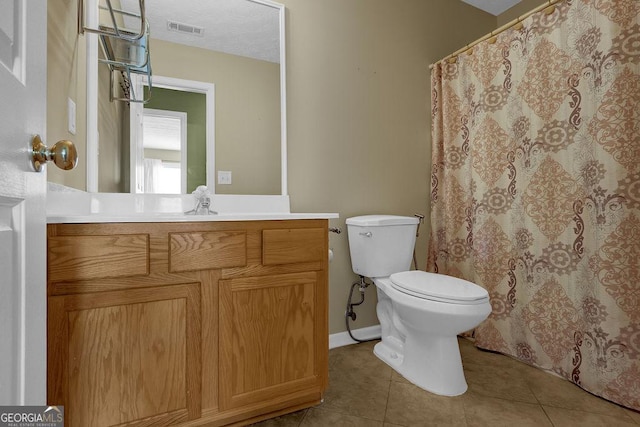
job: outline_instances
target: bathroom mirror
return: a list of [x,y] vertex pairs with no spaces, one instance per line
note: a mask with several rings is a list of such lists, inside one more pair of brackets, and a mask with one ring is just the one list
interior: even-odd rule
[[[189,181],[191,187],[205,184],[217,194],[287,194],[286,177],[286,83],[284,5],[267,0],[155,0],[145,2],[151,37],[149,41],[152,73],[151,105],[153,109],[163,109],[154,100],[154,89],[158,89],[158,98],[166,98],[167,93],[160,90],[189,91],[188,86],[211,88],[207,91],[206,124],[192,125],[207,128],[207,146],[194,149],[189,145],[188,152],[201,163],[187,166],[189,173],[194,172],[202,177]],[[136,173],[140,174],[140,165],[136,166],[135,157],[141,141],[135,136],[142,122],[139,118],[147,104],[133,103],[114,106],[117,101],[106,104],[109,93],[104,87],[104,65],[97,65],[95,84],[91,82],[91,64],[97,64],[100,53],[96,40],[94,50],[88,49],[87,104],[87,190],[93,192],[100,191],[145,192],[133,184]],[[117,119],[121,118],[121,155],[110,155],[105,145],[118,138],[109,136],[100,121]],[[111,171],[121,176],[120,190],[105,183]],[[135,7],[139,0],[120,0],[121,8]],[[132,79],[132,86],[145,85],[145,78]],[[187,113],[188,129],[192,126],[190,118],[195,115]],[[105,110],[121,110],[116,114],[105,114]],[[198,143],[205,144],[204,136]]]

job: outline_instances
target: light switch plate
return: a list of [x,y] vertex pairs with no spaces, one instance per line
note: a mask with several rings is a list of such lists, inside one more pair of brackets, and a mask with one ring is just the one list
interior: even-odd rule
[[76,105],[74,101],[70,98],[68,98],[68,132],[74,135],[76,134]]
[[223,184],[227,185],[232,183],[232,172],[230,171],[218,171],[218,184]]

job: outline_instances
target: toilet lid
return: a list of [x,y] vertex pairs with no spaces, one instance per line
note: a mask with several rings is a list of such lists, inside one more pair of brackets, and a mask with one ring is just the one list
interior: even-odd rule
[[488,300],[488,294],[485,289],[471,282],[461,279],[441,274],[429,273],[422,271],[404,271],[406,272],[395,273],[390,276],[392,286],[397,290],[419,298],[456,304],[478,304],[483,303]]

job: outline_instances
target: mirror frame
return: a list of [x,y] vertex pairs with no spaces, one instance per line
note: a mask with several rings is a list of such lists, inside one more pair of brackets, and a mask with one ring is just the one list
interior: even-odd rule
[[[86,161],[87,167],[86,192],[98,192],[98,170],[99,166],[98,157],[98,59],[99,46],[97,34],[87,32],[86,37],[86,73],[87,77],[86,100],[87,110]],[[286,80],[285,5],[269,0],[245,0],[278,9],[279,15],[280,65],[280,90],[281,124],[280,128],[281,138],[281,195],[288,196],[287,177],[287,121]],[[98,28],[98,1],[88,1],[85,8],[87,27]],[[211,166],[207,165],[207,183],[215,181],[215,176],[209,177],[210,171],[216,171],[215,164]],[[216,157],[207,155],[207,159]],[[215,184],[210,190],[215,191]],[[153,58],[153,50],[150,57]]]

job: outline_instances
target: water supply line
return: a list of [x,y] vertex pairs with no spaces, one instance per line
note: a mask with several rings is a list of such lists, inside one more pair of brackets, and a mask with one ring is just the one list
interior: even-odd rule
[[[360,276],[359,281],[354,282],[351,287],[347,304],[345,315],[345,321],[347,330],[351,339],[359,343],[379,340],[382,337],[378,337],[366,339],[359,339],[354,336],[351,330],[350,325],[350,320],[355,321],[357,316],[353,308],[360,305],[364,302],[365,298],[364,294],[367,287],[371,284],[367,283],[364,276]],[[356,286],[359,286],[360,296],[360,301],[352,304],[353,292]]]
[[[416,241],[419,235],[419,230],[420,226],[424,221],[425,216],[417,213],[413,215],[418,218],[419,221],[417,225],[416,232]],[[413,260],[414,270],[418,270],[417,260],[416,259],[416,254],[415,245],[414,243],[413,256]]]

